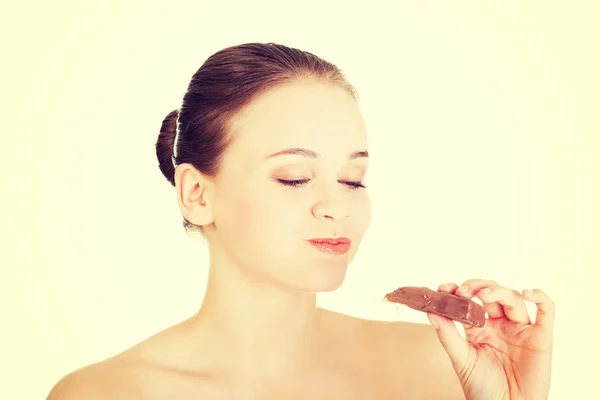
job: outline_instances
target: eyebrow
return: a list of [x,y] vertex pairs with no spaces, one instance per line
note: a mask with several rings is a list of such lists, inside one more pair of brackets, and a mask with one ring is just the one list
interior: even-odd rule
[[[299,155],[308,158],[317,158],[315,159],[321,158],[319,154],[312,150],[301,148],[291,148],[289,149],[282,150],[267,156],[267,159],[283,155]],[[356,151],[349,154],[348,158],[351,160],[361,158],[368,158],[369,156],[368,151],[364,150],[365,151]]]

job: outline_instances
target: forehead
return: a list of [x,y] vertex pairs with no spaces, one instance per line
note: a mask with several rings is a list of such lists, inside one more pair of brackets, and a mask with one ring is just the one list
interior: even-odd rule
[[243,152],[247,158],[263,159],[268,155],[286,148],[307,148],[325,156],[342,157],[346,158],[350,152],[367,149],[367,132],[358,103],[345,89],[337,85],[310,80],[303,80],[276,87],[257,98],[237,116],[232,126],[235,139],[230,150],[234,152]]

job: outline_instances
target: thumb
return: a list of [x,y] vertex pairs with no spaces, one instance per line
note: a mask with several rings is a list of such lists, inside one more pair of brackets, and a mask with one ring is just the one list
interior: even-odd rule
[[447,318],[437,315],[438,314],[427,313],[427,316],[431,324],[436,328],[436,332],[441,344],[446,351],[457,374],[462,371],[463,373],[469,354],[469,346],[466,340],[462,338],[454,322]]

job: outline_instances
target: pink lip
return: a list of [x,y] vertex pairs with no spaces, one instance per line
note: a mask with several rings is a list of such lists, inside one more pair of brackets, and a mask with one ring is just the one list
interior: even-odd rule
[[348,252],[351,243],[350,239],[343,237],[338,238],[314,238],[307,241],[314,246],[319,250],[327,254],[340,255]]

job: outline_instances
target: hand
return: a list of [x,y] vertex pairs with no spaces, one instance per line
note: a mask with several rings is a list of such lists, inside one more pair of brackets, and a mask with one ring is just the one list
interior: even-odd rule
[[[427,313],[431,324],[435,327],[439,340],[446,351],[458,376],[467,400],[536,400],[547,399],[550,386],[554,320],[555,316],[555,306],[549,296],[540,289],[520,293],[489,280],[474,279],[465,281],[458,292],[458,285],[451,283],[441,285],[437,291],[451,293],[471,299],[476,296],[480,298],[488,315],[484,327],[478,328],[463,324],[466,340],[461,337],[456,326],[452,320],[436,314]],[[536,303],[537,309],[535,324],[531,323],[524,300]]]

